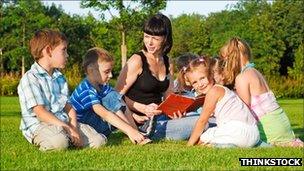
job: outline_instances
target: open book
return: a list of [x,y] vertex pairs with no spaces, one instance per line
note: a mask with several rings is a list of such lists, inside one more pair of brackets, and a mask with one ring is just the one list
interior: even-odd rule
[[162,110],[163,113],[170,116],[174,116],[173,113],[178,111],[178,110],[182,113],[191,111],[195,110],[200,107],[204,104],[205,96],[203,96],[193,97],[193,98],[177,94],[171,94],[159,105],[158,110]]

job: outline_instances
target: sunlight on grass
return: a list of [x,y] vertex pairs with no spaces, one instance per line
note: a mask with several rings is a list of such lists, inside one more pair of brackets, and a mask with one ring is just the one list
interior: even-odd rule
[[[238,158],[241,157],[303,157],[303,149],[295,148],[247,148],[220,149],[210,148],[204,148],[200,146],[190,147],[185,146],[186,141],[160,141],[144,146],[133,145],[123,133],[119,132],[112,134],[109,138],[109,143],[104,147],[97,149],[87,149],[46,152],[40,152],[38,149],[27,142],[19,130],[20,118],[20,109],[17,97],[1,97],[1,170],[21,169],[40,170],[98,170],[188,170],[200,170],[204,169],[213,170],[256,170],[256,167],[241,167]],[[281,105],[288,115],[295,133],[303,139],[303,99],[297,100],[285,100],[279,101]],[[299,170],[299,167],[280,167],[279,170]],[[278,170],[278,167],[259,167],[259,169],[266,170]]]

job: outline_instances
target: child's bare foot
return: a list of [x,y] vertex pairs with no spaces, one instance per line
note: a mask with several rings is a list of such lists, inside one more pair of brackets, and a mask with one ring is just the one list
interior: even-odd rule
[[137,144],[142,145],[144,145],[152,142],[152,140],[148,138],[145,138],[145,139]]
[[199,140],[198,145],[206,147],[214,147],[214,145],[210,143],[207,143],[200,141]]

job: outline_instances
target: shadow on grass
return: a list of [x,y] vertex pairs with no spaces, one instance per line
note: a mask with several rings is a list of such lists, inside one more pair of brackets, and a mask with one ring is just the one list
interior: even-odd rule
[[124,140],[126,136],[124,133],[120,132],[115,132],[109,135],[111,136],[108,137],[108,141],[107,145],[112,146],[116,146],[121,145]]
[[19,112],[11,111],[7,111],[5,112],[1,112],[1,115],[0,116],[21,116],[21,113]]
[[303,141],[304,141],[304,128],[297,128],[293,129],[294,133]]

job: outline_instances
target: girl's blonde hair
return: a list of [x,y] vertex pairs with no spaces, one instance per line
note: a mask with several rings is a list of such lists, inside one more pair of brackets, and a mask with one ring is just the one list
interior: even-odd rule
[[[187,67],[188,67],[189,63],[193,60],[199,57],[198,55],[191,53],[185,53],[183,54],[176,59],[175,64],[176,62],[176,67],[179,72]],[[187,90],[191,90],[192,88],[193,87],[187,84],[183,85],[183,86],[179,84],[177,84],[177,93],[182,93],[185,89]],[[177,79],[178,80],[179,80],[178,76]]]
[[199,69],[200,69],[205,73],[207,74],[208,79],[213,79],[213,76],[212,67],[210,67],[210,61],[211,63],[210,57],[205,56],[201,56],[191,61],[187,67],[185,67],[179,71],[178,77],[178,81],[182,88],[183,87],[188,86],[189,81],[188,80],[185,76],[186,73],[195,71]]
[[226,85],[234,85],[235,79],[237,75],[241,72],[241,57],[244,59],[250,60],[251,58],[251,51],[249,46],[245,41],[240,39],[241,38],[233,37],[220,49],[220,57],[226,61],[223,74],[224,76],[224,81]]

